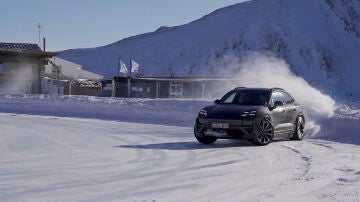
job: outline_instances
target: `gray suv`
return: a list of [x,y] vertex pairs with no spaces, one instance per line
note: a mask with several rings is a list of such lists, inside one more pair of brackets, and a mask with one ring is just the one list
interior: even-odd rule
[[305,120],[302,106],[287,92],[280,88],[251,88],[237,87],[226,94],[219,100],[215,100],[213,105],[201,109],[196,119],[194,130],[194,135],[199,142],[206,144],[210,144],[214,142],[218,139],[243,139],[251,141],[258,145],[267,145],[274,139],[282,139],[301,140],[304,135]]

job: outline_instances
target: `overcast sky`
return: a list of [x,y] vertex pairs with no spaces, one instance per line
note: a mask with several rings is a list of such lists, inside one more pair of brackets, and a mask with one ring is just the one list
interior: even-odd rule
[[39,43],[37,23],[41,23],[41,38],[46,37],[47,50],[56,51],[74,48],[82,48],[102,46],[112,43],[127,37],[148,32],[152,32],[161,26],[174,26],[188,23],[201,17],[219,8],[246,1],[247,0],[0,0],[1,9],[0,14],[0,42]]

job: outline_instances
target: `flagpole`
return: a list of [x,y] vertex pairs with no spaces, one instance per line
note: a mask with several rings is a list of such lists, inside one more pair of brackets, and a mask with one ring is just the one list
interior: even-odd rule
[[131,79],[132,67],[132,60],[130,56],[130,77]]
[[129,85],[130,89],[128,93],[128,97],[131,98],[132,96],[132,82],[131,81],[132,77],[131,79],[132,65],[132,60],[130,56],[130,72]]
[[118,58],[118,77],[120,77],[120,67],[121,69],[120,65],[121,66],[120,62],[120,58]]

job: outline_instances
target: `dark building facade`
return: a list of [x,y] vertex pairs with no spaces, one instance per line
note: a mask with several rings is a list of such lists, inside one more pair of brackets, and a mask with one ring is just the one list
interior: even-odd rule
[[117,77],[114,77],[113,82],[113,96],[118,97],[145,98],[172,98],[195,99],[200,99],[218,97],[224,92],[224,88],[230,88],[238,86],[241,84],[239,81],[232,79],[208,78],[187,78],[171,77],[165,78],[161,77],[143,78]]

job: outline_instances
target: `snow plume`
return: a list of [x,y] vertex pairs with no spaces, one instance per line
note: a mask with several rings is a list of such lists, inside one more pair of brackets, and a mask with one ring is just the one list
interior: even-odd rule
[[[229,68],[223,68],[231,71],[231,77],[234,77],[242,83],[246,87],[280,87],[287,91],[304,107],[307,130],[308,135],[312,136],[316,134],[321,130],[321,126],[318,124],[321,120],[329,118],[334,115],[335,105],[335,101],[329,96],[321,92],[310,85],[302,78],[292,73],[287,63],[283,60],[277,58],[271,54],[249,53],[241,59],[231,55],[225,55],[223,63]],[[226,89],[234,88],[232,86]]]

